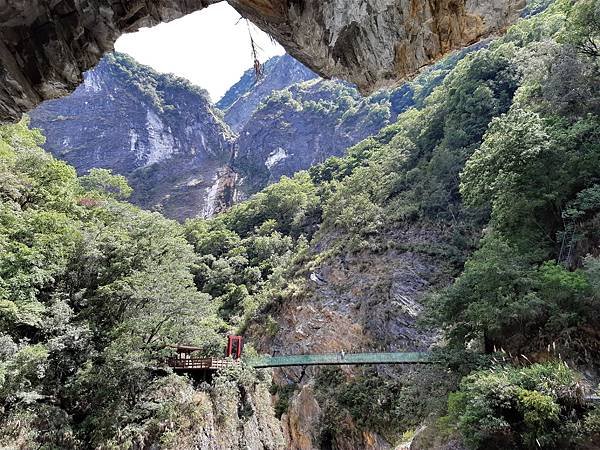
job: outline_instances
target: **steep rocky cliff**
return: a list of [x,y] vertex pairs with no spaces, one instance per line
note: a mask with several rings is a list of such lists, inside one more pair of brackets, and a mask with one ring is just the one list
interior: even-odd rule
[[237,83],[233,85],[216,105],[216,106],[225,112],[225,120],[235,132],[239,132],[244,126],[261,102],[275,91],[283,89],[293,84],[316,78],[317,75],[286,53],[285,55],[274,57],[266,62],[261,69],[261,76],[257,77],[254,69],[248,69]]
[[279,180],[281,176],[290,176],[300,170],[306,169],[333,156],[340,156],[346,148],[375,133],[390,121],[390,105],[386,95],[363,98],[355,88],[341,82],[318,79],[291,86],[287,89],[273,93],[254,113],[241,131],[238,139],[235,166],[240,175],[240,191],[243,196],[256,192],[268,184]]
[[357,3],[345,0],[336,0],[331,2],[303,1],[282,3],[278,1],[229,0],[239,11],[277,39],[291,54],[321,75],[329,77],[334,76],[353,82],[364,92],[405,79],[450,51],[465,46],[491,34],[499,33],[516,20],[525,4],[526,0],[505,0],[501,1],[469,0],[465,1],[439,0],[432,2],[417,2],[409,0],[380,0]]
[[[110,192],[82,193],[73,171],[29,147],[42,140],[37,133],[1,134],[3,155],[3,244],[4,316],[10,334],[2,336],[2,396],[0,444],[41,448],[71,442],[78,448],[173,448],[416,449],[597,448],[600,409],[585,398],[597,389],[600,270],[598,225],[600,165],[597,61],[573,47],[589,36],[590,24],[576,24],[578,3],[560,2],[546,21],[531,21],[459,65],[429,97],[422,99],[444,74],[425,74],[432,83],[400,88],[362,101],[342,84],[311,80],[274,93],[258,108],[257,117],[271,105],[299,124],[307,116],[318,134],[316,113],[342,124],[348,111],[361,120],[380,109],[391,120],[409,104],[417,105],[379,134],[348,150],[348,154],[273,185],[211,221],[188,221],[185,226],[110,200]],[[197,341],[216,352],[220,333],[235,328],[264,353],[345,352],[368,350],[425,350],[443,344],[443,354],[435,353],[436,364],[406,367],[277,369],[271,390],[276,408],[269,403],[269,377],[240,367],[215,377],[213,386],[199,385],[155,367],[164,343]],[[340,116],[335,98],[351,106]],[[271,163],[282,155],[257,155]],[[427,310],[429,327],[418,322]],[[490,353],[507,345],[506,355]],[[318,96],[309,90],[320,84]]]
[[[321,262],[294,282],[298,284],[297,294],[268,310],[275,323],[275,333],[265,333],[261,323],[251,327],[249,334],[254,335],[261,351],[274,354],[293,354],[378,351],[426,351],[431,349],[439,338],[435,333],[416,324],[423,309],[422,302],[425,294],[449,282],[450,277],[439,259],[416,249],[443,244],[444,232],[433,227],[429,229],[406,228],[381,238],[389,244],[389,249],[376,253],[366,250],[358,253],[346,252],[330,257],[322,257]],[[325,373],[323,368],[289,368],[275,371],[275,381],[280,386],[293,388],[281,419],[286,441],[291,448],[306,450],[325,448],[352,449],[394,449],[393,441],[372,429],[360,431],[351,417],[346,417],[338,424],[335,444],[328,442],[328,426],[336,419],[321,391],[335,388],[334,384],[320,385],[319,379]],[[372,376],[402,381],[410,377],[415,371],[410,368],[380,365],[375,367]],[[368,373],[360,368],[344,368],[341,375],[351,383]],[[322,255],[327,254],[333,241],[329,235],[314,249]]]
[[243,373],[239,370],[235,370],[230,373],[223,373],[213,380],[212,387],[205,384],[199,387],[175,381],[170,389],[164,389],[158,394],[166,397],[175,395],[178,401],[177,406],[182,414],[171,418],[170,440],[164,439],[162,448],[171,449],[241,450],[245,449],[262,450],[282,450],[286,447],[280,423],[275,417],[269,391],[271,380],[268,372],[250,373]]
[[[229,0],[230,4],[281,43],[292,55],[323,76],[343,78],[356,84],[365,91],[407,78],[450,51],[502,31],[517,18],[525,0],[438,0],[430,2],[418,2],[406,0],[371,0],[363,2],[340,0],[325,2],[314,0],[293,1],[281,0]],[[99,0],[42,2],[36,0],[20,1],[8,0],[0,6],[0,121],[14,120],[43,100],[64,96],[82,82],[82,73],[95,65],[105,52],[110,52],[116,39],[123,33],[177,18],[208,6],[219,0],[162,0],[123,2],[108,2]]]
[[161,75],[123,55],[113,54],[104,58],[98,67],[86,74],[85,81],[72,95],[62,99],[45,102],[31,113],[33,125],[42,129],[47,137],[46,148],[57,156],[75,166],[81,174],[95,167],[107,168],[126,176],[134,189],[133,202],[147,209],[157,209],[174,218],[182,218],[199,215],[211,216],[218,209],[224,193],[233,180],[229,165],[233,149],[233,135],[209,100],[205,92],[183,80],[169,75]]

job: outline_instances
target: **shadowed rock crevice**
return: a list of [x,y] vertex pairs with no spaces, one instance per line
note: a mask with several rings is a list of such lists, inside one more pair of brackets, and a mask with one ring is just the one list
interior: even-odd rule
[[212,0],[191,1],[187,0],[122,1],[93,0],[44,2],[35,0],[17,1],[8,0],[0,5],[0,121],[14,120],[43,100],[61,97],[71,92],[83,81],[82,73],[97,64],[104,53],[112,51],[114,43],[121,34],[175,19],[200,9],[216,1]]

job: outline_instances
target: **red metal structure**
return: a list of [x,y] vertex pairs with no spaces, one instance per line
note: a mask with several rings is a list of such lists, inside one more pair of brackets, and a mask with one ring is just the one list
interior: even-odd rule
[[243,345],[243,340],[242,336],[228,335],[228,339],[227,344],[225,356],[227,357],[231,357],[236,360],[240,358],[242,353]]

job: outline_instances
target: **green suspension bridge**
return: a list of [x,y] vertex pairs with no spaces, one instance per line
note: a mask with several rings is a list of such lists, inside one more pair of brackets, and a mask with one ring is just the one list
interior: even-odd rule
[[427,352],[389,352],[367,353],[340,353],[269,356],[242,357],[242,339],[238,336],[229,336],[225,358],[202,358],[194,357],[193,353],[201,349],[187,346],[174,346],[178,355],[167,360],[168,365],[178,372],[215,371],[237,364],[241,361],[251,367],[258,368],[268,368],[304,366],[339,365],[393,364],[426,364],[433,363],[431,354]]
[[418,364],[431,363],[430,354],[425,352],[396,352],[392,353],[352,353],[344,354],[340,353],[278,356],[251,357],[253,358],[241,359],[251,367],[260,368],[279,367],[302,366],[325,365],[353,365],[376,364]]
[[[228,342],[224,358],[203,358],[193,357],[193,353],[201,350],[200,348],[180,345],[170,346],[177,351],[177,357],[167,358],[167,364],[177,373],[186,373],[198,375],[210,379],[212,373],[225,368],[237,365],[241,362],[253,368],[270,368],[304,366],[348,365],[391,364],[435,364],[436,360],[431,352],[389,352],[367,353],[344,353],[314,354],[275,356],[242,356],[242,338],[238,336],[228,336]],[[590,395],[585,397],[585,401],[593,403],[600,403],[600,396]]]

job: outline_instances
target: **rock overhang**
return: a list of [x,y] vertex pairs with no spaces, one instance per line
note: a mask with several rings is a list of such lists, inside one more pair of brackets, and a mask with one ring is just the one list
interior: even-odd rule
[[[244,16],[275,38],[293,56],[325,78],[336,77],[355,83],[364,94],[380,87],[394,84],[412,76],[450,51],[503,31],[518,18],[526,0],[228,0],[230,4]],[[53,0],[0,0],[0,121],[13,121],[42,101],[67,95],[82,82],[82,73],[95,65],[104,53],[112,51],[114,43],[121,34],[175,19],[209,6],[222,0]]]

